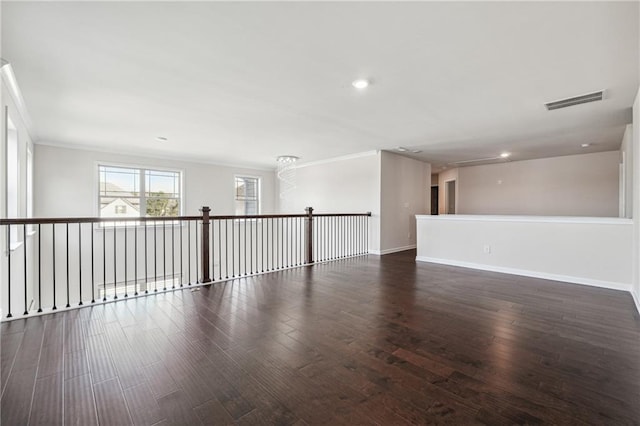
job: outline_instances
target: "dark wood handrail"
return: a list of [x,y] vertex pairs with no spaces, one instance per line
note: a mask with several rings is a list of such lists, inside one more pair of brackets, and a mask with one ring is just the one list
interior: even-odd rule
[[[315,213],[312,215],[315,217],[329,217],[348,216],[356,216],[361,217],[366,216],[370,217],[372,215],[371,211],[366,213],[319,213],[321,214]],[[307,215],[302,215],[305,216]]]
[[[78,217],[52,218],[18,218],[0,219],[0,225],[27,225],[40,224],[93,223],[128,222],[182,221],[201,220],[202,216],[197,216],[154,217],[128,217],[124,218]],[[306,214],[271,214],[269,215],[215,215],[209,216],[210,220],[227,220],[283,218],[303,218],[309,216]],[[313,214],[314,217],[340,217],[345,216],[354,217],[371,216],[371,212],[365,213],[335,213]]]
[[22,218],[0,219],[0,225],[47,224],[95,223],[114,222],[148,222],[165,221],[188,220],[197,220],[202,219],[202,216],[181,216],[179,217],[138,217],[116,218],[81,217],[55,218]]

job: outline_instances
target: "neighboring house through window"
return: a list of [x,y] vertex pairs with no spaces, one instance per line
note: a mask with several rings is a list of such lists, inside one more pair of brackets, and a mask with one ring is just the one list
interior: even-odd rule
[[256,177],[242,176],[235,176],[235,211],[236,215],[257,215],[260,211],[260,179]]
[[181,215],[181,172],[177,171],[159,170],[139,168],[99,165],[99,199],[100,217],[172,217]]

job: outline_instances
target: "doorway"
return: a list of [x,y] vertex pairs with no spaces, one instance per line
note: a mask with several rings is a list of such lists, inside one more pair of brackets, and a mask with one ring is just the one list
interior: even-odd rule
[[445,201],[446,205],[445,214],[456,214],[456,180],[446,181],[445,196]]
[[431,215],[437,215],[439,214],[438,210],[439,204],[438,200],[439,196],[439,188],[437,185],[431,187]]

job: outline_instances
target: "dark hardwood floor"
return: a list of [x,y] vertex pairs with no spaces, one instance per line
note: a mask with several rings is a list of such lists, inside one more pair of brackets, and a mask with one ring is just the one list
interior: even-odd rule
[[1,425],[74,425],[321,424],[539,424],[638,424],[640,420],[640,322],[628,293],[528,278],[414,262],[415,252],[357,258],[202,287],[198,292],[188,289],[1,324]]

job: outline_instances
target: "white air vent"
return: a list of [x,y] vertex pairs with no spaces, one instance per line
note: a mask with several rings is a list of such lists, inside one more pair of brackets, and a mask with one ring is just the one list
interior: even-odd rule
[[503,161],[507,160],[507,157],[498,156],[496,157],[492,157],[473,159],[468,160],[464,160],[448,163],[450,165],[468,165],[474,163],[494,162],[498,160],[502,160]]
[[548,110],[553,110],[596,101],[601,101],[603,98],[603,91],[600,91],[591,93],[570,98],[555,101],[544,104]]

